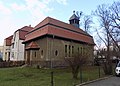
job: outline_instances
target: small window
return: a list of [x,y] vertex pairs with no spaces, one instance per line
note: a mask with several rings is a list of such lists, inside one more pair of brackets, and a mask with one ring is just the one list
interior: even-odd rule
[[74,52],[74,46],[72,46],[72,55]]
[[41,56],[43,56],[43,50],[41,50]]
[[55,53],[55,56],[58,56],[58,51],[56,49]]
[[65,45],[65,53],[67,53],[67,45]]
[[35,55],[36,58],[36,50],[34,55]]
[[82,46],[81,49],[81,55],[83,51],[83,50]]
[[85,48],[83,46],[83,56],[85,53]]
[[74,46],[72,46],[72,57],[74,54]]
[[71,46],[69,44],[69,56],[70,58],[71,50]]
[[79,46],[78,48],[78,55],[79,53]]
[[67,45],[65,45],[65,57],[67,57]]

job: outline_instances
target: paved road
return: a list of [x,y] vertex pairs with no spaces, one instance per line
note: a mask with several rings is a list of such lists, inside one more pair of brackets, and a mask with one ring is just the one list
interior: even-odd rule
[[120,86],[120,77],[112,76],[114,77],[111,77],[107,79],[99,81],[85,85],[82,86]]

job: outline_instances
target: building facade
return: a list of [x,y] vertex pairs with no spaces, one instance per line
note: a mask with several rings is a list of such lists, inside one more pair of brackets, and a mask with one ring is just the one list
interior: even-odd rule
[[3,61],[9,61],[10,59],[11,46],[12,42],[13,35],[10,36],[5,39],[4,38],[3,51]]
[[11,44],[12,42],[11,47],[10,60],[11,61],[24,61],[24,44],[21,43],[24,41],[25,37],[26,34],[33,29],[33,28],[29,26],[25,26],[23,27],[22,28],[15,31],[13,35],[12,41]]
[[93,57],[93,52],[94,42],[92,36],[91,36],[79,28],[79,18],[75,18],[77,17],[74,13],[70,19],[69,18],[70,24],[65,23],[61,21],[48,17],[44,19],[44,20],[34,27],[34,30],[30,31],[26,36],[26,38],[24,42],[25,46],[25,58],[26,64],[38,66],[42,67],[46,66],[48,67],[52,66],[56,67],[59,66],[63,66],[66,64],[65,59],[67,57],[73,57],[73,55],[79,52],[80,53],[85,53],[89,54],[89,59],[91,60]]

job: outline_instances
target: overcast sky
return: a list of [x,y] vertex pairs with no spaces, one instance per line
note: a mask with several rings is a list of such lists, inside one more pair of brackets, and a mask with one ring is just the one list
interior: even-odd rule
[[34,27],[36,25],[40,22],[46,17],[49,16],[55,18],[64,22],[68,23],[69,17],[73,14],[73,10],[79,11],[83,11],[84,14],[89,15],[91,14],[91,11],[96,9],[98,5],[105,3],[105,4],[109,4],[119,0],[0,0],[0,45],[3,45],[4,39],[8,37],[13,34],[16,30],[21,28],[21,27],[30,25]]

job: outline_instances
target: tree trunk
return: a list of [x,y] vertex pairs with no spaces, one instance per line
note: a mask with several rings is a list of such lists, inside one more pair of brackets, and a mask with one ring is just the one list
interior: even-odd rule
[[112,66],[111,62],[104,62],[103,64],[103,68],[105,75],[111,75],[112,73]]
[[72,71],[73,79],[78,79],[79,68],[78,64],[76,67],[72,67]]
[[105,72],[106,75],[111,75],[112,73],[112,64],[110,52],[110,41],[109,30],[110,29],[106,28],[107,32],[107,48],[106,59],[105,70],[104,68]]

